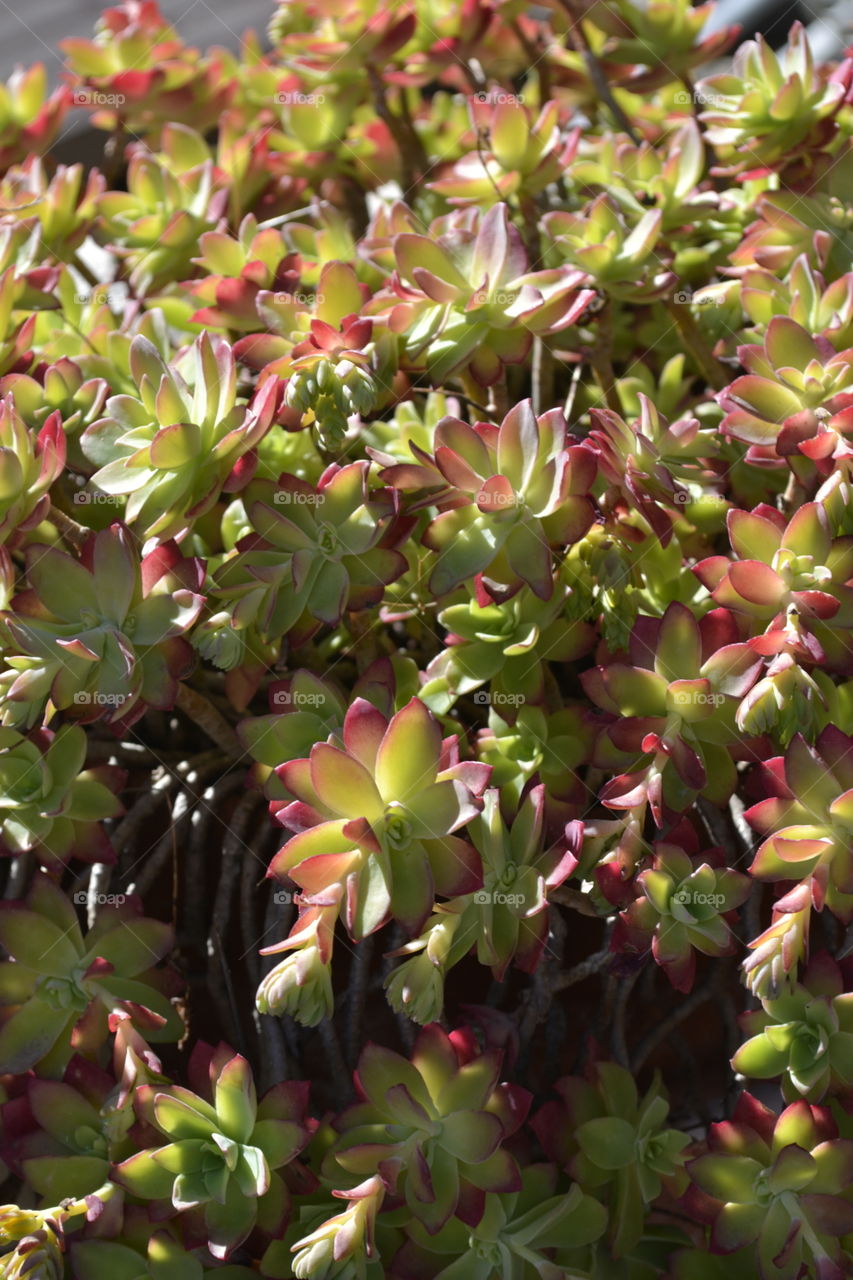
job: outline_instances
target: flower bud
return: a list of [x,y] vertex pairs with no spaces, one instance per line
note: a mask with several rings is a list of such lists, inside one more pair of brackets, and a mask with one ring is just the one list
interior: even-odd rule
[[286,1013],[304,1025],[315,1026],[332,1014],[334,1006],[330,969],[322,960],[317,946],[309,944],[288,956],[278,964],[263,978],[256,995],[256,1005],[259,1012],[280,1015]]
[[234,625],[232,618],[225,610],[201,623],[196,629],[192,637],[193,644],[201,656],[221,670],[230,671],[241,662],[245,648],[243,635]]

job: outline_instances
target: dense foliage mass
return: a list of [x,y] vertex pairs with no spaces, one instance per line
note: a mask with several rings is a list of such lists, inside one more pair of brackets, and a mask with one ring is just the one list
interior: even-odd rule
[[[709,11],[684,1],[466,0],[280,0],[265,41],[248,34],[239,53],[189,48],[150,0],[130,0],[103,13],[92,39],[64,41],[64,83],[51,92],[43,66],[16,72],[0,93],[0,1081],[0,1274],[8,1280],[381,1280],[843,1280],[853,1268],[853,63],[817,66],[799,25],[781,49],[703,31]],[[50,148],[82,109],[105,142],[99,169],[59,163]]]

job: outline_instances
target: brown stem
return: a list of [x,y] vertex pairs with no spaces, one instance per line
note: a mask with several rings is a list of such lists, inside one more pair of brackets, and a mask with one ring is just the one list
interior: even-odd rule
[[607,407],[614,412],[621,413],[621,406],[616,386],[616,380],[612,360],[613,326],[612,303],[608,297],[598,314],[595,339],[588,352],[590,365],[598,385],[604,397]]
[[175,706],[205,732],[209,738],[229,756],[237,757],[243,754],[243,749],[233,728],[224,717],[205,696],[182,681],[178,686],[175,702]]
[[714,356],[693,316],[688,303],[680,303],[672,299],[665,299],[664,303],[675,323],[684,344],[707,383],[716,391],[722,391],[728,384],[729,378],[726,370]]
[[551,98],[550,69],[548,59],[544,52],[528,39],[524,33],[519,22],[515,20],[509,24],[513,32],[531,63],[531,69],[535,68],[539,85],[540,101],[540,107]]
[[567,34],[567,39],[577,53],[581,55],[591,82],[600,100],[607,105],[619,129],[626,133],[635,145],[639,145],[641,140],[624,111],[615,100],[602,68],[588,41],[582,25],[582,18],[575,6],[575,0],[559,0],[570,19],[571,24]]
[[402,172],[403,195],[407,197],[418,185],[429,167],[429,160],[406,107],[401,115],[394,113],[389,106],[385,86],[379,73],[374,67],[369,67],[368,72],[373,93],[374,108],[377,114],[386,125],[394,140],[399,154]]
[[49,510],[49,519],[56,527],[62,539],[71,547],[77,550],[81,550],[91,535],[92,531],[77,522],[52,503]]

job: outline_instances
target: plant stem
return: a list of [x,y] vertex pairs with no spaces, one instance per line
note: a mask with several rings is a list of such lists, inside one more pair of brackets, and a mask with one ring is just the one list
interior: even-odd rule
[[85,545],[92,531],[77,522],[54,504],[51,504],[49,511],[49,519],[56,527],[62,539],[72,548],[79,550]]
[[230,757],[238,757],[245,753],[233,728],[224,717],[205,696],[185,683],[179,682],[174,706],[182,712],[206,733],[208,737]]
[[730,379],[725,369],[714,356],[692,314],[689,304],[679,303],[672,299],[665,299],[664,303],[675,323],[684,344],[707,383],[716,391],[721,391],[727,386]]
[[617,413],[621,413],[621,405],[618,395],[612,359],[613,329],[612,303],[608,297],[598,314],[595,338],[588,352],[590,365],[598,385],[603,394],[607,408]]
[[624,111],[615,100],[603,70],[587,39],[582,23],[582,17],[577,11],[574,0],[559,0],[569,17],[571,24],[566,37],[574,50],[581,55],[591,82],[599,98],[609,109],[619,129],[626,133],[635,145],[639,145],[641,140]]

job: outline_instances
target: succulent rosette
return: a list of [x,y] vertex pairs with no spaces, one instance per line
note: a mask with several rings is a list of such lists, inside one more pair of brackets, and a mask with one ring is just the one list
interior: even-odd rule
[[186,173],[177,174],[142,147],[132,155],[128,169],[127,191],[107,191],[99,198],[100,238],[127,263],[132,287],[144,295],[153,294],[178,275],[187,276],[202,233],[219,227],[228,199],[227,189],[217,183],[211,159]]
[[846,1194],[853,1165],[853,1143],[841,1138],[829,1111],[800,1101],[792,1103],[778,1116],[750,1095],[742,1094],[732,1120],[711,1125],[708,1152],[689,1162],[688,1173],[702,1195],[693,1197],[693,1209],[712,1224],[711,1248],[724,1254],[750,1245],[760,1280],[794,1280],[806,1267],[827,1280],[842,1280],[846,1270],[839,1239],[853,1230],[853,1206]]
[[154,1130],[171,1141],[136,1152],[115,1168],[117,1182],[134,1195],[149,1201],[169,1200],[176,1213],[201,1211],[204,1225],[197,1230],[214,1258],[227,1259],[257,1225],[271,1234],[283,1230],[289,1211],[289,1191],[279,1170],[296,1158],[311,1136],[314,1124],[305,1118],[308,1087],[296,1082],[281,1083],[258,1101],[251,1070],[246,1060],[223,1045],[207,1054],[209,1083],[204,1096],[177,1085],[164,1090],[145,1084],[136,1090],[136,1109]]
[[236,362],[227,341],[202,335],[194,342],[192,386],[175,370],[168,367],[153,344],[141,334],[130,345],[130,366],[139,396],[118,395],[107,400],[107,416],[87,428],[80,441],[85,455],[97,467],[91,483],[104,493],[127,497],[125,519],[142,535],[165,539],[181,532],[213,506],[222,492],[242,488],[251,477],[253,466],[252,451],[271,426],[278,404],[275,385],[269,381],[247,405],[238,403]]
[[780,58],[762,36],[743,43],[735,54],[731,72],[703,80],[696,88],[706,107],[701,116],[708,140],[730,158],[736,169],[754,171],[776,163],[784,164],[828,144],[836,127],[834,119],[845,101],[853,68],[848,60],[830,74],[826,68],[816,68],[805,29],[800,22],[795,22]]
[[85,732],[80,726],[64,725],[55,733],[43,730],[25,737],[12,728],[0,727],[0,843],[10,855],[33,849],[44,866],[59,869],[71,859],[113,861],[114,854],[99,822],[118,815],[123,809],[115,794],[125,782],[125,772],[107,764],[85,769],[87,746]]
[[[593,633],[588,624],[564,617],[570,590],[559,580],[548,602],[539,599],[526,585],[507,602],[480,604],[475,598],[448,606],[439,613],[438,620],[447,630],[446,647],[428,666],[420,696],[436,713],[446,713],[458,699],[488,682],[496,701],[507,706],[542,702],[545,693],[547,661],[571,661],[583,655],[592,645]],[[487,693],[482,700],[491,700]]]
[[295,833],[270,864],[270,875],[293,880],[309,898],[336,884],[345,885],[345,920],[350,935],[358,940],[381,926],[390,915],[413,928],[427,917],[436,893],[449,897],[478,889],[483,881],[480,860],[472,845],[453,833],[477,814],[489,775],[488,767],[473,761],[460,761],[455,736],[443,740],[438,722],[419,699],[415,698],[389,719],[364,699],[357,699],[347,711],[341,738],[315,744],[307,758],[285,762],[276,772],[294,801],[278,808],[277,819]]
[[766,624],[766,634],[750,643],[759,652],[772,655],[790,642],[788,622],[792,614],[810,634],[803,639],[800,651],[805,659],[824,661],[828,658],[820,639],[838,664],[848,665],[844,635],[853,620],[853,537],[833,538],[831,525],[824,506],[816,502],[803,504],[787,523],[778,510],[762,503],[751,512],[731,511],[728,515],[729,535],[737,560],[714,556],[702,561],[693,571],[710,591],[716,604]]
[[750,1078],[769,1079],[781,1076],[783,1094],[789,1103],[801,1097],[810,1102],[820,1102],[828,1091],[844,1092],[853,1084],[853,994],[846,992],[842,968],[825,952],[812,956],[800,982],[789,992],[762,1000],[762,1008],[741,1014],[741,1025],[748,1036],[732,1059],[733,1069]]
[[561,1101],[547,1103],[533,1116],[533,1127],[549,1158],[566,1167],[583,1190],[606,1199],[610,1204],[609,1235],[615,1257],[629,1253],[641,1237],[645,1206],[657,1198],[666,1184],[675,1195],[687,1189],[688,1179],[684,1169],[690,1138],[677,1130],[665,1127],[669,1105],[658,1077],[642,1098],[630,1073],[615,1063],[598,1063],[588,1079],[567,1076],[555,1085]]
[[594,454],[569,438],[565,419],[557,409],[537,418],[528,400],[511,409],[498,428],[480,422],[473,427],[456,418],[445,418],[436,428],[432,458],[412,444],[416,465],[390,463],[379,475],[394,487],[409,491],[436,489],[436,498],[443,509],[423,533],[424,543],[436,556],[430,580],[430,589],[441,595],[482,573],[487,590],[490,580],[516,588],[525,581],[542,600],[549,600],[553,592],[552,548],[581,540],[595,518],[595,507],[588,493],[596,475]]
[[816,907],[820,909],[825,904],[846,923],[853,915],[853,879],[849,831],[853,783],[850,765],[850,737],[831,725],[822,731],[813,748],[799,734],[794,737],[784,756],[770,759],[762,769],[762,783],[769,795],[746,811],[747,820],[763,838],[749,871],[759,879],[807,881]]
[[569,1250],[580,1249],[598,1239],[605,1232],[606,1210],[598,1201],[582,1192],[577,1183],[567,1192],[557,1192],[558,1176],[554,1165],[538,1164],[523,1169],[521,1190],[487,1195],[483,1216],[473,1228],[456,1216],[432,1237],[415,1221],[408,1232],[413,1245],[407,1252],[414,1266],[419,1256],[417,1246],[450,1259],[436,1274],[436,1280],[495,1280],[514,1270],[530,1267],[540,1275],[554,1274],[561,1268],[551,1260]]
[[745,901],[752,889],[749,877],[724,866],[722,850],[707,851],[702,857],[691,858],[681,847],[660,841],[656,846],[652,865],[638,874],[636,882],[640,895],[621,915],[611,943],[614,950],[644,950],[650,946],[655,960],[661,966],[676,989],[689,992],[693,984],[696,965],[695,951],[712,956],[732,955],[737,949],[737,940],[732,928],[735,909]]
[[376,1044],[368,1045],[360,1056],[355,1079],[361,1099],[340,1118],[340,1133],[327,1160],[357,1179],[379,1172],[388,1187],[392,1203],[404,1203],[430,1235],[437,1233],[455,1213],[474,1226],[483,1218],[486,1192],[513,1192],[521,1189],[520,1173],[514,1158],[501,1144],[523,1124],[531,1098],[517,1086],[499,1083],[503,1055],[495,1050],[480,1053],[472,1036],[459,1031],[448,1034],[435,1022],[421,1029],[409,1060]]
[[576,214],[562,211],[547,214],[542,221],[557,253],[583,273],[582,277],[616,298],[637,300],[662,297],[672,289],[675,278],[672,272],[661,268],[661,260],[654,251],[661,234],[662,214],[659,209],[647,210],[631,227],[607,194],[602,194],[595,199],[585,211]]
[[535,118],[520,100],[504,94],[503,100],[489,101],[489,95],[479,95],[469,100],[469,108],[478,139],[488,138],[488,150],[471,151],[448,165],[446,173],[429,184],[430,188],[446,197],[450,204],[461,206],[472,204],[482,207],[520,195],[531,199],[559,177],[561,167],[571,162],[577,149],[578,133],[567,134],[560,126],[560,107],[554,99],[545,103]]
[[309,639],[323,624],[336,626],[345,611],[358,611],[381,601],[386,586],[407,570],[406,558],[398,549],[411,525],[398,521],[394,494],[388,489],[370,489],[370,463],[361,460],[342,467],[333,463],[324,471],[316,487],[288,474],[281,477],[274,490],[249,503],[249,516],[254,533],[240,542],[234,556],[226,560],[215,575],[214,594],[232,605],[237,623],[251,622],[262,637],[277,638],[295,629],[301,639]]
[[786,314],[770,319],[762,344],[748,344],[738,349],[738,358],[748,373],[733,380],[721,395],[720,404],[727,411],[720,428],[734,438],[750,445],[752,455],[767,453],[796,462],[796,455],[802,455],[826,473],[834,456],[845,456],[849,447],[846,440],[853,414],[853,377],[849,350],[838,352],[826,336],[814,335]]
[[519,231],[510,220],[505,203],[497,203],[481,218],[464,215],[449,224],[446,230],[433,237],[405,231],[393,240],[395,270],[388,289],[374,299],[369,312],[382,315],[393,332],[404,334],[404,360],[413,368],[425,367],[436,384],[461,368],[467,369],[478,384],[486,387],[498,381],[505,366],[522,362],[530,350],[534,334],[555,333],[577,322],[593,296],[581,271],[556,268],[528,273],[528,257]]
[[41,154],[48,150],[54,140],[70,104],[71,95],[66,86],[49,93],[47,72],[43,63],[37,63],[27,69],[18,66],[7,82],[0,86],[0,172],[4,172],[33,153]]
[[94,926],[83,936],[73,904],[47,876],[38,874],[25,902],[10,902],[0,905],[0,941],[12,958],[0,964],[0,999],[12,1012],[0,1028],[0,1064],[4,1073],[25,1071],[34,1066],[45,1076],[60,1075],[75,1050],[93,1057],[104,1043],[117,1016],[130,1016],[153,1041],[177,1040],[183,1024],[163,988],[168,972],[154,968],[173,948],[173,932],[167,924],[142,916],[138,902],[128,901],[101,909]]
[[525,972],[535,972],[547,942],[549,892],[559,887],[576,868],[584,831],[579,821],[568,822],[560,840],[548,841],[545,824],[545,786],[539,785],[528,790],[511,824],[501,815],[499,791],[492,787],[485,792],[483,812],[469,824],[469,833],[483,861],[483,888],[439,905],[420,935],[391,954],[405,959],[384,981],[390,1006],[423,1025],[442,1015],[445,975],[474,948],[479,963],[490,967],[495,978],[502,981],[511,962]]
[[673,601],[660,620],[640,618],[631,635],[631,654],[638,662],[633,666],[616,661],[583,673],[582,680],[588,697],[615,718],[607,733],[619,750],[638,754],[635,770],[610,780],[601,796],[610,807],[629,808],[645,796],[658,813],[666,808],[680,813],[698,793],[725,800],[735,784],[735,765],[730,750],[738,743],[734,718],[739,698],[750,690],[762,661],[747,644],[733,640],[737,629],[726,615],[709,614],[698,623],[687,606]]
[[34,439],[17,411],[14,394],[6,394],[0,404],[0,541],[20,541],[20,535],[38,525],[47,515],[50,504],[49,490],[65,468],[66,442],[59,413],[51,414]]
[[33,725],[48,704],[85,721],[104,718],[113,723],[133,723],[148,706],[174,706],[178,678],[192,667],[193,653],[184,636],[202,609],[203,563],[182,557],[174,543],[164,543],[140,559],[128,530],[118,523],[90,537],[79,560],[54,547],[31,545],[27,551],[28,590],[14,598],[15,612],[3,616],[13,642],[1,680],[4,693],[4,717],[7,723]]

